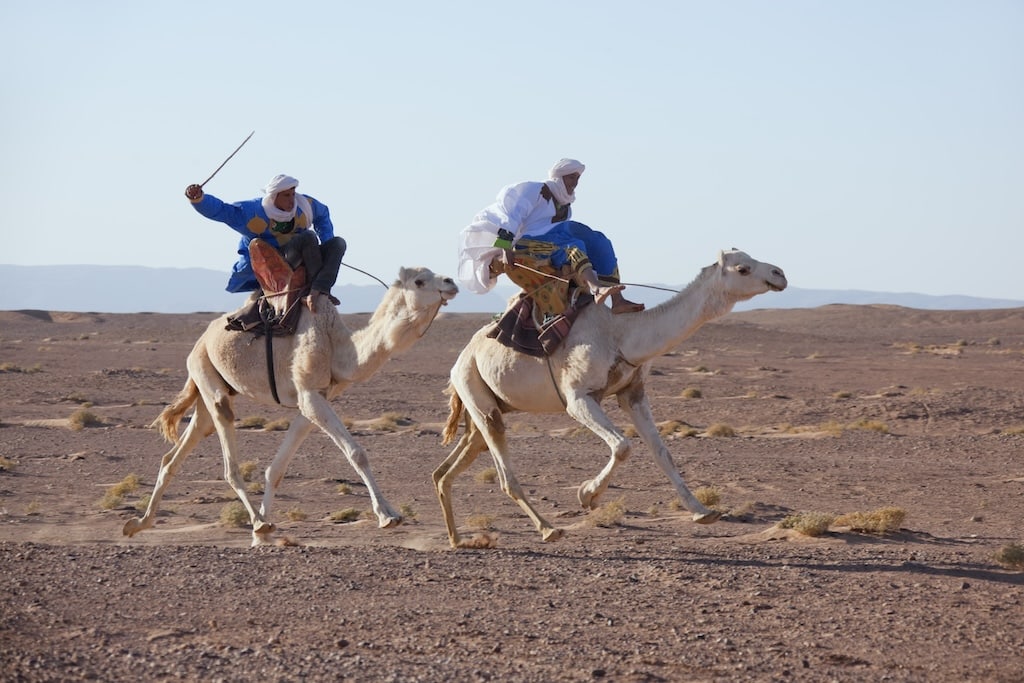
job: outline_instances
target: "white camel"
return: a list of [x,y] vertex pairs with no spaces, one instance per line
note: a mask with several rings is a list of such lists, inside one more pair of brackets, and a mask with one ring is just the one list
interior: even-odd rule
[[513,351],[487,335],[487,327],[477,332],[459,356],[450,373],[450,413],[443,435],[444,444],[454,440],[462,416],[467,428],[455,447],[432,474],[452,548],[490,544],[489,538],[461,539],[454,520],[451,497],[452,483],[484,450],[492,453],[501,489],[519,505],[531,519],[546,542],[562,537],[562,530],[551,526],[530,503],[511,469],[503,415],[510,412],[551,413],[563,411],[604,440],[611,449],[612,457],[595,478],[582,483],[578,490],[578,499],[585,508],[594,508],[597,499],[606,489],[613,472],[630,454],[631,444],[600,407],[602,399],[613,394],[672,483],[695,522],[706,524],[716,521],[720,515],[701,504],[686,486],[660,436],[644,388],[650,360],[671,350],[705,323],[729,312],[736,303],[768,291],[782,291],[788,284],[782,269],[756,260],[741,251],[721,252],[717,262],[707,267],[684,290],[662,304],[642,312],[616,315],[603,306],[591,305],[580,312],[568,336],[547,360]]
[[[351,384],[366,381],[393,355],[409,348],[424,335],[442,306],[457,295],[458,287],[450,277],[438,275],[425,268],[402,268],[365,328],[351,333],[334,306],[318,306],[315,314],[303,310],[294,335],[272,338],[276,389],[281,405],[298,408],[282,443],[267,471],[262,504],[258,512],[248,499],[240,472],[232,403],[237,393],[265,404],[275,404],[266,361],[265,344],[246,333],[225,330],[226,315],[212,322],[196,343],[187,359],[188,381],[173,403],[166,407],[154,423],[174,446],[164,455],[153,492],[144,515],[125,524],[122,532],[129,537],[152,526],[167,483],[199,441],[216,431],[220,440],[224,462],[224,475],[251,517],[253,546],[272,542],[273,525],[268,521],[275,492],[300,445],[315,426],[326,432],[341,450],[366,485],[381,529],[399,524],[403,518],[385,500],[372,475],[365,450],[354,439],[329,403]],[[195,410],[183,434],[178,438],[178,422],[193,405]]]

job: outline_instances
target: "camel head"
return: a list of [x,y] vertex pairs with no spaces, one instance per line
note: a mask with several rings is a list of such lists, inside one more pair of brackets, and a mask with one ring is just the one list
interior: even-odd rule
[[745,301],[757,295],[770,291],[783,291],[787,286],[788,282],[782,269],[772,264],[759,262],[745,253],[735,249],[720,252],[717,266],[724,283],[724,290],[737,301]]
[[451,277],[439,275],[424,267],[402,267],[399,272],[398,279],[392,284],[392,289],[401,292],[407,310],[417,311],[435,308],[438,309],[456,296],[459,290],[455,282]]

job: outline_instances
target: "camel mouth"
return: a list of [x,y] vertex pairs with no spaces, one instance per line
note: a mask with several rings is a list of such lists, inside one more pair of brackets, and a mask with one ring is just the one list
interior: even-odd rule
[[777,285],[770,282],[766,282],[769,290],[775,292],[780,292],[785,289],[785,285]]

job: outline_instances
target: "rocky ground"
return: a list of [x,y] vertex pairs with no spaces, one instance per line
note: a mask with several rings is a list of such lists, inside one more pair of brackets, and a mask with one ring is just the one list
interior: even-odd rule
[[[484,457],[455,484],[455,512],[463,530],[486,529],[497,541],[491,550],[450,550],[429,474],[449,451],[441,442],[447,371],[467,339],[490,316],[462,313],[439,318],[417,346],[333,403],[369,453],[377,482],[407,523],[384,531],[369,519],[341,522],[343,510],[367,511],[366,491],[327,436],[311,435],[288,471],[273,517],[288,545],[250,549],[250,530],[221,520],[234,497],[224,482],[217,438],[206,439],[173,479],[156,527],[127,540],[120,529],[152,487],[165,445],[149,424],[185,382],[184,358],[213,313],[114,315],[0,311],[0,680],[16,681],[104,680],[275,681],[1019,681],[1024,679],[1024,572],[997,562],[996,554],[1024,543],[1024,310],[923,311],[881,306],[828,306],[816,309],[750,311],[709,323],[674,352],[656,360],[648,386],[654,412],[690,488],[719,494],[724,519],[710,526],[694,525],[641,443],[594,512],[579,510],[575,488],[598,471],[609,457],[605,445],[563,415],[511,417],[516,473],[542,511],[568,531],[562,540],[547,544],[490,478]],[[284,434],[277,429],[290,411],[238,401],[239,440],[254,464],[253,488]],[[873,534],[836,524],[817,537],[778,526],[808,513],[836,515],[885,509],[906,513],[897,530]],[[608,400],[608,413],[625,428],[626,417]],[[362,327],[368,315],[345,315],[352,328]]]

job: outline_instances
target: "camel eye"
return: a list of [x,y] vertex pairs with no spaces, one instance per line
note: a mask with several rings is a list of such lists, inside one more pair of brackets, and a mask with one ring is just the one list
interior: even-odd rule
[[740,265],[736,267],[736,271],[741,275],[745,276],[750,274],[751,270],[749,266],[744,265]]
[[421,279],[418,279],[414,281],[414,283],[417,288],[421,288],[424,287],[425,282]]

